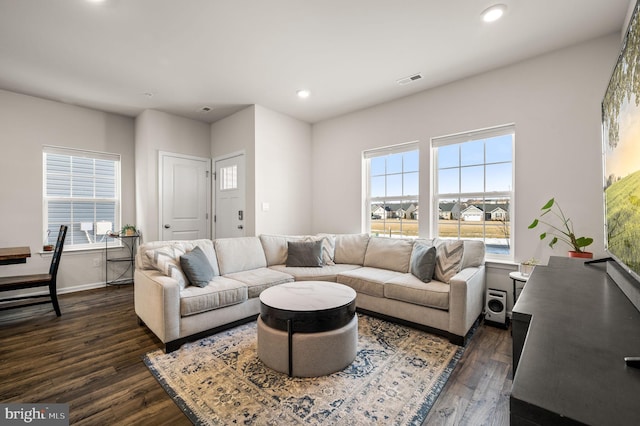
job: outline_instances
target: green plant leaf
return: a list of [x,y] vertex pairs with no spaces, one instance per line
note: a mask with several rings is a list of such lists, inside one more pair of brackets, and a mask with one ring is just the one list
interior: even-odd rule
[[587,237],[581,237],[576,239],[576,243],[578,247],[585,247],[593,243],[593,238]]
[[558,242],[558,238],[556,237],[554,237],[549,244],[549,245],[552,249],[554,245]]
[[541,239],[539,240],[542,240],[546,238],[547,233],[545,232],[541,234],[540,234],[539,238]]
[[534,219],[534,220],[528,227],[528,229],[532,229],[536,227],[537,226],[539,222],[538,219]]
[[546,210],[550,209],[553,205],[555,200],[553,199],[555,198],[551,198],[542,208],[542,210]]

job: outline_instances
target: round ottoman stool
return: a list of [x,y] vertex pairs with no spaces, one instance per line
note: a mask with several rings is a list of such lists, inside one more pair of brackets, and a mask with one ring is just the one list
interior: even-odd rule
[[258,319],[258,358],[268,366],[277,371],[297,377],[314,377],[326,375],[342,370],[352,363],[357,354],[358,322],[355,312],[355,290],[337,283],[308,281],[282,284],[265,290],[260,295],[261,313]]

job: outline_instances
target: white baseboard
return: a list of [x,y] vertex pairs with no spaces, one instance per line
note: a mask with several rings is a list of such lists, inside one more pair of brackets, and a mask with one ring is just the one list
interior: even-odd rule
[[[77,292],[106,287],[105,282],[99,282],[95,283],[90,283],[73,286],[69,287],[57,288],[57,293],[58,295]],[[36,291],[15,291],[15,293],[7,294],[7,297],[18,296],[45,296],[49,294],[47,287],[41,287]]]

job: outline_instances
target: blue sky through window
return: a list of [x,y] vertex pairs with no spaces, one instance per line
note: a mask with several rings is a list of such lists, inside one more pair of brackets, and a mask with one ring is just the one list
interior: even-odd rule
[[371,197],[391,197],[408,195],[417,196],[419,188],[419,150],[414,150],[401,153],[371,158],[370,164],[371,182],[370,193]]
[[449,145],[438,148],[438,192],[442,194],[467,193],[510,191],[512,183],[512,134],[478,140],[457,144]]

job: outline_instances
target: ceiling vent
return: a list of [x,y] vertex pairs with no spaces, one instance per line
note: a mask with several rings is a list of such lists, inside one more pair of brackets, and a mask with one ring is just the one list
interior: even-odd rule
[[423,77],[422,73],[418,73],[404,78],[402,78],[396,81],[398,85],[406,85],[422,79]]

